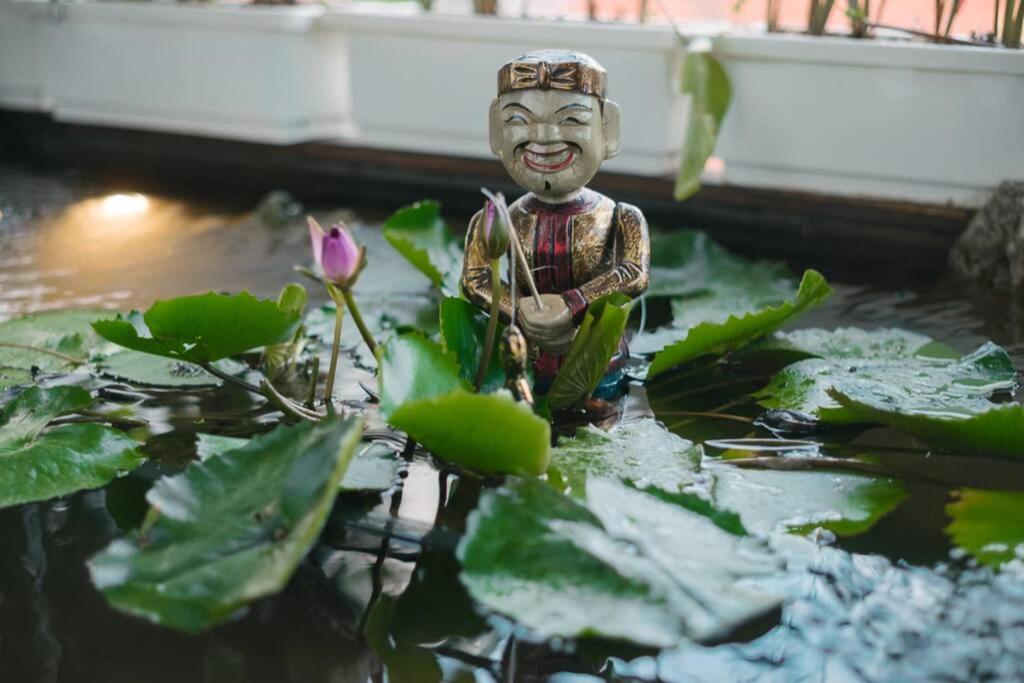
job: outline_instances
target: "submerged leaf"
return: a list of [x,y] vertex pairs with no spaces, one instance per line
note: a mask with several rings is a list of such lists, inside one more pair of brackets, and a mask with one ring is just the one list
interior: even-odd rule
[[[693,300],[681,299],[673,300],[674,321],[672,327],[651,335],[655,340],[645,339],[646,349],[654,342],[670,342],[655,354],[647,376],[654,377],[682,364],[708,354],[720,354],[735,350],[776,329],[789,320],[826,299],[832,291],[821,274],[813,270],[807,270],[794,297],[775,305],[759,307],[750,295],[705,295]],[[759,292],[756,296],[759,300],[764,294]]]
[[1024,493],[1018,492],[965,489],[958,492],[958,500],[946,505],[946,513],[954,520],[945,530],[956,545],[969,553],[984,565],[997,566],[1014,559],[1024,559]]
[[293,308],[281,308],[274,300],[260,300],[245,292],[230,296],[211,292],[202,295],[188,296],[156,302],[140,319],[137,315],[93,322],[93,327],[101,336],[126,348],[194,363],[209,362],[236,355],[256,348],[289,340],[300,322],[301,312]]
[[440,204],[433,201],[421,201],[398,210],[383,224],[383,233],[388,242],[437,287],[443,287],[454,294],[458,292],[458,280],[462,256],[462,251],[459,241],[440,216]]
[[866,475],[820,471],[806,472],[780,472],[744,469],[740,470],[732,466],[722,465],[713,468],[715,478],[714,501],[717,506],[738,513],[745,528],[755,535],[766,536],[780,529],[807,531],[820,526],[844,536],[855,535],[867,531],[880,519],[895,509],[906,498],[906,489],[900,481]]
[[558,489],[577,497],[585,496],[585,484],[588,476],[595,476],[620,479],[641,488],[652,486],[670,492],[680,492],[695,480],[695,474],[699,471],[702,452],[701,447],[668,431],[653,419],[644,419],[637,422],[617,425],[607,432],[591,426],[579,428],[573,438],[561,438],[552,453],[548,476],[549,482]]
[[144,457],[137,451],[135,441],[118,430],[97,424],[74,424],[54,427],[44,432],[50,422],[58,416],[83,410],[92,403],[92,396],[81,387],[60,386],[48,389],[32,386],[6,405],[0,413],[0,508],[65,495],[80,490],[100,487],[141,463]]
[[612,357],[618,348],[628,320],[632,300],[623,294],[615,293],[597,299],[589,305],[571,346],[563,360],[554,381],[547,394],[548,404],[553,411],[570,408],[588,399],[605,373]]
[[143,529],[115,541],[89,562],[93,581],[113,606],[157,623],[195,634],[227,619],[252,600],[280,590],[318,537],[362,431],[358,418],[278,427],[271,433],[254,438],[241,448],[206,458],[179,475],[158,480],[146,497],[153,508]]
[[[0,367],[18,368],[28,370],[35,367],[44,372],[57,372],[87,361],[90,354],[101,340],[90,327],[90,322],[98,317],[109,314],[107,310],[69,310],[34,314],[0,323]],[[34,347],[45,352],[35,351],[21,347]],[[59,356],[44,351],[56,352]]]
[[457,551],[463,566],[462,580],[475,600],[520,622],[545,637],[597,637],[632,641],[645,646],[666,647],[690,640],[723,638],[742,624],[778,606],[779,598],[746,584],[744,580],[776,572],[781,564],[755,540],[730,534],[703,515],[615,481],[595,478],[587,482],[585,502],[568,498],[538,480],[522,480],[501,489],[484,493]]

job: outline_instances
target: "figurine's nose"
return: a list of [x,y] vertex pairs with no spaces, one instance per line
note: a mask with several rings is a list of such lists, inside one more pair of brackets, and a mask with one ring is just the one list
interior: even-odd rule
[[535,142],[542,144],[548,144],[557,143],[561,141],[560,127],[556,124],[550,123],[537,123],[533,138]]

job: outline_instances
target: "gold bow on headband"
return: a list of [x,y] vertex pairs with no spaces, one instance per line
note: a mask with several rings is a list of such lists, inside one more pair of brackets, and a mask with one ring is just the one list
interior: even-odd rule
[[578,61],[558,62],[536,61],[521,61],[513,60],[502,67],[498,75],[498,94],[506,93],[514,90],[531,89],[547,90],[552,89],[578,92],[584,94],[596,96],[603,99],[605,95],[606,75],[603,69]]

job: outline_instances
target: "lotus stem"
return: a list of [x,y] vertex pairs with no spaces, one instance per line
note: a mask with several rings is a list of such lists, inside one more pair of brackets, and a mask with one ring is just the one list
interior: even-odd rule
[[350,288],[341,288],[342,296],[359,331],[371,354],[376,358],[378,346],[371,332],[365,323]]
[[[485,188],[481,188],[483,194],[488,197],[501,212],[509,228],[511,250],[516,254],[526,276],[526,281],[537,306],[538,310],[543,310],[547,307],[542,301],[535,284],[530,266],[518,240],[518,236],[504,200],[499,200],[500,195],[496,196]],[[514,272],[515,264],[511,262],[510,266]],[[511,295],[515,296],[514,290]]]
[[85,363],[87,359],[80,359],[55,351],[48,349],[33,346],[14,343],[0,343],[0,348],[7,348],[25,350],[52,356],[73,364],[81,364]]
[[267,398],[269,402],[285,414],[298,419],[309,421],[319,421],[323,416],[317,413],[308,410],[292,401],[283,395],[265,378],[261,383],[262,394]]
[[492,259],[490,264],[491,272],[491,296],[490,315],[479,365],[474,382],[476,390],[479,392],[483,384],[490,362],[496,338],[497,325],[500,312],[501,289],[502,285],[500,275],[500,259]]
[[332,287],[327,287],[336,304],[335,319],[331,352],[331,357],[324,394],[324,403],[331,406],[333,399],[333,391],[339,354],[344,310],[344,299],[340,298],[335,298],[335,293]]
[[265,395],[263,391],[258,387],[246,381],[234,376],[220,370],[208,362],[198,364],[201,368],[210,374],[228,383],[233,384],[250,392],[260,395]]

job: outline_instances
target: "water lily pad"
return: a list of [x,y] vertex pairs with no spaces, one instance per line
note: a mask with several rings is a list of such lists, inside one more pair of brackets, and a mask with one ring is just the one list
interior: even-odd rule
[[661,347],[654,356],[647,377],[654,377],[684,363],[709,354],[720,354],[735,350],[776,329],[789,320],[826,299],[832,291],[821,274],[809,269],[804,274],[798,289],[792,298],[779,300],[771,295],[770,290],[746,290],[712,292],[689,299],[674,299],[672,304],[674,317],[673,325],[644,338],[642,345],[635,345],[638,351]]
[[202,295],[188,296],[156,302],[142,315],[119,316],[113,320],[100,320],[92,323],[96,332],[110,341],[130,349],[193,363],[209,362],[240,354],[253,349],[289,340],[300,322],[301,312],[291,308],[281,308],[275,300],[260,300],[245,292],[229,296],[211,292]]
[[463,566],[462,580],[477,602],[511,617],[545,637],[597,637],[622,640],[657,647],[669,647],[685,641],[719,638],[779,605],[779,598],[746,584],[746,580],[778,571],[781,563],[754,539],[730,534],[699,513],[677,506],[615,480],[589,479],[583,501],[561,495],[541,481],[526,479],[484,494],[476,511],[472,514],[457,554]]
[[355,418],[281,427],[238,448],[206,459],[177,476],[160,479],[146,495],[152,509],[141,530],[113,542],[89,562],[92,580],[114,607],[169,627],[195,634],[229,618],[252,600],[279,591],[316,540],[329,513],[340,482],[361,436],[361,422]]
[[713,468],[715,482],[713,499],[717,507],[738,512],[744,527],[752,534],[767,536],[775,531],[784,529],[807,531],[816,527],[823,527],[843,536],[855,535],[868,530],[880,519],[895,509],[906,497],[906,487],[898,480],[865,475],[819,471],[806,472],[790,471],[739,470],[733,466],[721,465]]
[[0,508],[69,494],[80,490],[100,487],[140,464],[144,458],[136,448],[135,441],[118,430],[97,424],[73,424],[46,428],[55,417],[87,408],[93,400],[90,394],[80,387],[61,386],[48,389],[31,387],[6,404],[0,414]]
[[416,334],[406,334],[392,339],[382,350],[379,376],[381,413],[390,424],[404,431],[436,455],[455,464],[488,473],[542,474],[547,468],[550,450],[550,424],[534,414],[528,404],[517,402],[505,389],[487,395],[471,393],[454,358],[439,345]]
[[791,363],[808,358],[881,360],[886,359],[908,359],[920,356],[952,358],[959,359],[960,354],[946,345],[934,341],[928,336],[898,328],[884,328],[869,330],[851,327],[832,330],[808,328],[784,332],[777,332],[754,343],[744,350],[745,355],[770,354]]
[[[380,443],[363,443],[358,448],[347,468],[341,482],[339,490],[345,492],[355,492],[386,491],[395,485],[406,466],[405,461],[392,449]],[[197,435],[197,455],[201,460],[243,447],[249,443],[249,439],[201,433]]]
[[946,512],[954,521],[945,529],[956,545],[969,553],[981,563],[992,566],[998,566],[1008,561],[1018,558],[1024,559],[1024,493],[1017,492],[964,489],[958,492],[958,499],[946,506]]
[[[100,341],[90,326],[90,322],[109,313],[101,310],[70,310],[35,314],[0,323],[0,366],[27,370],[35,367],[44,372],[58,372],[87,361],[91,351]],[[22,347],[34,347],[58,354],[35,351]]]
[[585,484],[588,476],[622,479],[640,488],[651,486],[670,492],[680,492],[695,480],[695,474],[699,471],[702,454],[701,447],[668,431],[653,419],[644,419],[636,422],[617,425],[607,432],[591,426],[579,428],[573,438],[561,438],[552,452],[548,476],[549,482],[558,489],[577,497],[585,496]]
[[432,201],[422,201],[396,211],[382,226],[383,233],[388,242],[436,286],[443,287],[453,295],[459,291],[458,283],[462,257],[462,249],[458,239],[440,216],[440,204]]
[[[819,417],[823,422],[836,423],[879,422],[882,415],[869,414],[870,404],[895,414],[908,413],[958,414],[962,417],[985,412],[995,406],[986,398],[996,391],[1008,389],[1014,385],[1016,373],[1012,360],[1003,349],[989,343],[959,360],[927,356],[881,359],[847,357],[831,359],[809,359],[790,365],[775,375],[767,386],[756,395],[763,407],[799,411]],[[832,389],[848,396],[847,404],[862,400],[865,405],[857,412],[842,404],[829,394]]]
[[214,386],[222,384],[220,380],[194,364],[179,360],[125,349],[108,356],[98,363],[97,367],[101,374],[131,383],[151,386],[178,387]]
[[623,294],[610,294],[596,300],[589,305],[574,339],[547,394],[548,404],[553,411],[571,408],[589,398],[605,373],[612,357],[618,348],[629,316],[632,300]]
[[21,368],[9,367],[0,367],[0,391],[18,386],[32,383],[33,377],[31,370]]

